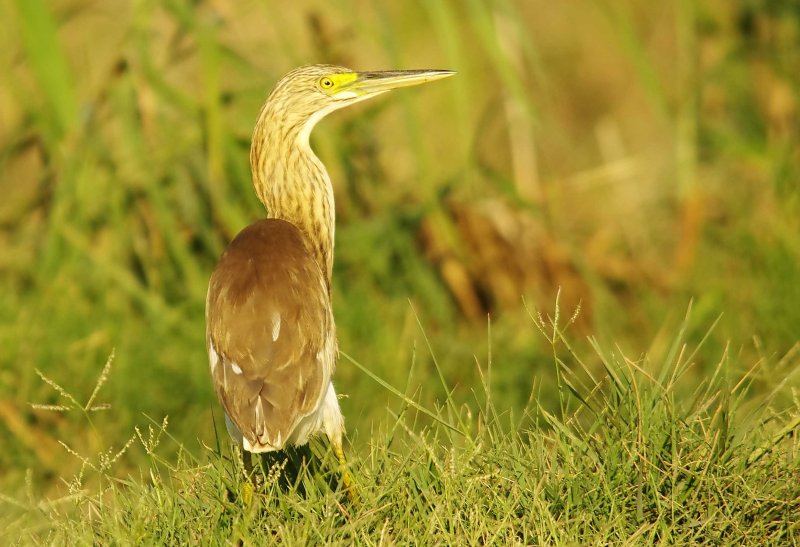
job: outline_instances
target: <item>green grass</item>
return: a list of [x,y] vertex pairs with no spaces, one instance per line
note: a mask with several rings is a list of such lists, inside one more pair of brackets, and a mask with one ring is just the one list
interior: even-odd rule
[[[307,3],[142,1],[129,4],[21,0],[0,4],[0,121],[0,530],[16,543],[178,543],[258,538],[266,529],[288,541],[358,540],[390,543],[798,543],[798,336],[800,288],[800,75],[800,14],[793,0],[722,3],[578,2],[543,11],[514,0]],[[207,279],[220,252],[238,230],[264,213],[251,188],[247,151],[255,116],[270,86],[288,69],[306,62],[336,62],[357,68],[453,68],[459,76],[419,89],[400,91],[332,117],[315,130],[313,145],[331,172],[337,199],[337,242],[333,292],[342,357],[335,376],[348,426],[349,455],[362,487],[363,507],[351,508],[318,477],[306,476],[305,497],[268,486],[247,508],[226,493],[240,488],[206,370],[203,311]],[[527,305],[550,309],[557,294],[565,316],[582,307],[567,340],[527,312]],[[328,462],[324,442],[314,452]],[[113,351],[110,373],[100,374]]]
[[[328,542],[482,544],[644,543],[711,544],[796,544],[800,538],[800,481],[796,480],[800,458],[797,440],[790,435],[800,424],[800,406],[797,401],[777,413],[783,382],[762,378],[763,369],[776,363],[761,363],[740,377],[732,374],[732,357],[723,353],[708,380],[690,386],[691,396],[680,396],[698,350],[677,338],[662,356],[645,355],[635,360],[601,346],[594,347],[605,367],[602,375],[593,374],[579,355],[575,354],[557,321],[537,314],[532,322],[553,347],[553,367],[560,379],[560,411],[550,412],[540,404],[540,387],[534,384],[531,399],[521,413],[509,412],[490,387],[493,362],[477,363],[484,384],[475,393],[475,411],[448,398],[443,407],[429,409],[388,385],[387,392],[398,396],[383,425],[370,432],[367,448],[351,459],[361,501],[355,506],[328,486],[324,465],[300,473],[288,488],[280,488],[281,468],[273,468],[248,504],[241,499],[243,470],[231,460],[226,441],[200,449],[187,448],[171,436],[166,420],[135,431],[127,444],[87,457],[68,449],[82,464],[61,498],[2,499],[10,510],[4,528],[23,543],[163,543],[178,544],[279,541],[292,544]],[[77,402],[59,386],[51,386],[65,397],[65,410],[77,411],[76,425],[92,425],[88,412],[109,374],[108,364],[87,404]],[[121,451],[146,453],[138,472],[122,473],[116,470]],[[774,382],[770,395],[752,398],[746,395],[756,381]],[[322,443],[313,443],[317,458],[335,469]],[[797,368],[794,354],[778,368]]]

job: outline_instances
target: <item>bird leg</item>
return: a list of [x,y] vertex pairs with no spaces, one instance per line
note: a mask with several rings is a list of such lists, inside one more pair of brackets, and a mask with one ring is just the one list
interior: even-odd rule
[[253,476],[254,466],[253,468],[252,454],[240,447],[240,449],[244,471],[245,471],[245,475],[248,480],[252,480]]
[[347,467],[347,464],[341,442],[341,440],[331,441],[331,446],[339,464],[339,469],[343,486],[348,499],[355,507],[360,503],[354,481]]
[[243,446],[239,446],[239,452],[240,452],[245,473],[245,480],[241,487],[241,498],[245,506],[250,506],[255,488],[253,483],[254,477],[252,457],[252,454],[244,449]]

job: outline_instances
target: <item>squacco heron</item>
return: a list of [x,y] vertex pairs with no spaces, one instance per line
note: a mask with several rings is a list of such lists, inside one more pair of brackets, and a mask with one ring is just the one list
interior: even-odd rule
[[328,172],[309,146],[309,135],[316,124],[329,113],[399,87],[411,86],[439,79],[455,74],[446,70],[427,70],[356,72],[339,66],[315,65],[294,69],[278,82],[261,109],[252,138],[250,158],[254,188],[269,215],[243,229],[224,251],[211,277],[206,304],[207,346],[213,385],[223,407],[229,433],[244,451],[245,466],[250,466],[250,453],[263,453],[306,444],[313,434],[325,432],[341,467],[343,486],[350,492],[353,484],[346,467],[342,444],[344,421],[332,381],[337,354],[337,345],[331,299],[331,284],[335,225],[334,196]]

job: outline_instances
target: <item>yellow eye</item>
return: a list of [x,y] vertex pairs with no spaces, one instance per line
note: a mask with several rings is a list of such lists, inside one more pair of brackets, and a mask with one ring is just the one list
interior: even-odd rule
[[331,79],[327,77],[324,77],[320,79],[319,84],[323,89],[329,89],[333,87],[334,83]]

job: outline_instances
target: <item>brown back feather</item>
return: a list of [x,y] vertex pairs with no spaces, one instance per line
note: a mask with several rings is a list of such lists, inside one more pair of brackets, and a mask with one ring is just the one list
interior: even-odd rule
[[301,231],[289,222],[278,219],[265,219],[252,224],[239,233],[225,251],[211,277],[206,310],[207,335],[220,360],[213,370],[214,387],[230,418],[252,445],[262,445],[281,448],[300,420],[317,408],[332,373],[333,363],[326,363],[326,345],[334,335],[329,292],[326,279],[316,260],[307,248]]

